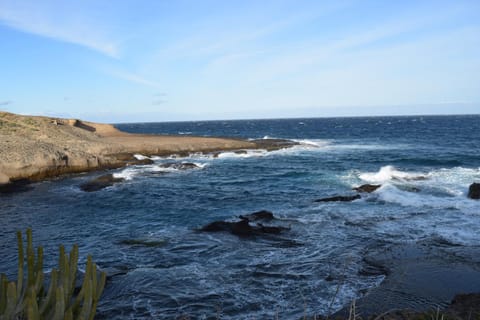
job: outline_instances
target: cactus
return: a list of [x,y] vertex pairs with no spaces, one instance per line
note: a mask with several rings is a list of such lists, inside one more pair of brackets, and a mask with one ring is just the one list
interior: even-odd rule
[[[21,231],[17,231],[18,253],[18,276],[16,282],[9,282],[5,274],[0,274],[0,320],[15,320],[19,319],[38,320],[48,319],[61,320],[93,320],[99,300],[106,282],[106,276],[104,272],[99,273],[96,265],[89,255],[87,259],[86,270],[81,288],[78,294],[74,295],[78,260],[78,246],[74,245],[71,252],[67,255],[63,246],[59,248],[59,259],[58,270],[54,268],[50,274],[50,281],[48,289],[45,285],[43,269],[43,248],[38,246],[36,255],[33,246],[32,229],[27,229],[27,235],[26,258],[24,254],[24,249]],[[25,280],[25,259],[27,263]]]

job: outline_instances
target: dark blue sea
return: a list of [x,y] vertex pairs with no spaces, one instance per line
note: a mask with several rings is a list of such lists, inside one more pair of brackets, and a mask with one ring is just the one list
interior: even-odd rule
[[[270,152],[258,150],[241,153],[224,152],[217,156],[194,154],[187,157],[153,157],[155,164],[118,169],[111,172],[127,181],[99,191],[87,193],[80,190],[79,184],[106,173],[100,172],[79,175],[33,184],[30,191],[0,196],[0,270],[15,279],[17,250],[15,231],[33,227],[35,245],[45,246],[47,268],[56,265],[59,244],[79,244],[81,264],[91,253],[99,267],[111,274],[98,310],[98,319],[175,319],[185,315],[195,319],[274,319],[298,319],[304,315],[323,314],[340,308],[382,282],[384,275],[362,273],[364,256],[370,251],[393,244],[422,242],[432,240],[466,248],[480,246],[480,202],[467,198],[468,186],[474,182],[480,182],[480,116],[407,116],[403,117],[379,117],[185,122],[118,124],[118,129],[138,133],[236,137],[250,139],[277,138],[296,140],[300,144],[292,148]],[[235,221],[238,216],[260,210],[270,210],[278,218],[273,223],[290,229],[279,235],[242,237],[227,233],[202,233],[198,228],[217,220]],[[322,197],[354,194],[352,188],[366,183],[382,185],[378,190],[352,202],[313,202]],[[159,167],[165,162],[187,162],[197,164],[198,168],[184,171]]]

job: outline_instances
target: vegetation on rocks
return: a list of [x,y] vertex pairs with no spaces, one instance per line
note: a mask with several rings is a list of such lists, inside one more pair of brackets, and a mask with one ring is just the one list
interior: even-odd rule
[[56,319],[80,319],[90,320],[94,318],[98,302],[105,285],[106,273],[98,273],[96,264],[92,260],[91,256],[88,256],[83,283],[79,291],[75,287],[77,276],[78,252],[78,246],[74,245],[70,253],[66,255],[64,246],[60,246],[59,269],[53,268],[49,276],[49,287],[46,286],[45,275],[43,268],[43,248],[38,246],[36,255],[32,242],[32,229],[27,229],[27,236],[26,257],[24,251],[22,233],[17,231],[18,249],[18,274],[17,281],[8,281],[6,274],[1,274],[0,285],[0,320],[26,319],[31,320]]

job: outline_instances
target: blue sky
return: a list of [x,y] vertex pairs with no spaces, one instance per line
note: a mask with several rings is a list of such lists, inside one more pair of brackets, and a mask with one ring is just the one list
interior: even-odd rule
[[299,117],[480,113],[480,1],[366,1],[329,1],[279,0],[273,1],[147,0],[0,0],[0,110],[21,113],[71,117],[110,122]]

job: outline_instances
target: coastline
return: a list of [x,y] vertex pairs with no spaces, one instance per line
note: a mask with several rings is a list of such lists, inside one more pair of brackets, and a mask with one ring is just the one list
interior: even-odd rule
[[[362,267],[357,273],[361,276],[380,275],[385,277],[381,284],[361,292],[362,298],[356,301],[356,309],[362,318],[375,318],[379,315],[386,319],[409,319],[424,316],[432,319],[438,311],[447,317],[466,319],[477,310],[479,295],[467,293],[478,292],[480,275],[478,247],[464,248],[458,243],[449,241],[441,236],[433,237],[429,236],[414,243],[407,242],[388,246],[380,242],[377,246],[368,245],[361,254],[364,259]],[[254,142],[234,139],[207,138],[187,136],[131,134],[117,130],[113,126],[76,120],[14,116],[7,114],[21,123],[8,129],[16,129],[7,134],[0,132],[0,146],[10,145],[11,154],[2,154],[5,149],[0,149],[0,158],[7,156],[20,158],[23,156],[25,160],[39,159],[40,165],[46,156],[55,157],[48,169],[28,178],[39,180],[64,174],[75,173],[75,168],[81,172],[120,167],[143,163],[133,155],[140,153],[147,156],[176,154],[181,155],[197,152],[212,153],[213,157],[219,152],[226,150],[238,150],[261,148],[281,148],[285,145],[275,145],[275,141],[262,140]],[[340,311],[332,315],[331,318],[347,319],[350,309],[346,306]],[[349,216],[344,225],[354,228],[363,228],[366,224],[355,223],[354,217]],[[342,284],[343,280],[341,275],[335,278],[335,274],[326,281]],[[90,167],[74,166],[75,162],[82,164],[85,157]],[[465,293],[463,302],[457,297],[457,293]],[[244,148],[239,148],[237,143],[248,143]],[[228,149],[226,143],[236,143]],[[20,141],[22,145],[14,145],[15,141]],[[363,217],[365,223],[370,221],[367,217]],[[0,173],[4,164],[0,161]],[[28,123],[39,121],[35,126]],[[15,179],[19,183],[21,187],[22,180]],[[304,171],[310,173],[309,167]],[[25,171],[29,167],[20,169]],[[3,125],[0,121],[0,129]]]
[[112,125],[78,120],[36,116],[24,116],[0,111],[0,170],[0,186],[7,186],[19,181],[38,181],[63,175],[124,167],[128,165],[139,163],[133,154],[140,154],[148,156],[165,156],[177,154],[182,155],[192,153],[208,153],[252,149],[264,149],[273,150],[291,146],[296,143],[274,140],[257,142],[231,138],[134,134],[120,131]]

